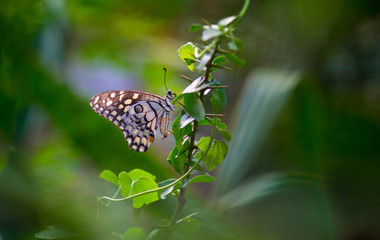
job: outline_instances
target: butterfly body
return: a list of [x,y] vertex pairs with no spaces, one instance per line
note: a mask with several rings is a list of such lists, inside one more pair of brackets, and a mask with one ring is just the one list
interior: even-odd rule
[[130,147],[139,152],[145,152],[153,141],[154,141],[157,128],[159,127],[162,135],[165,139],[169,134],[168,126],[170,121],[170,116],[174,111],[174,105],[170,102],[175,98],[175,94],[169,90],[164,98],[154,94],[138,91],[119,90],[115,91],[108,91],[94,96],[90,101],[90,106],[100,115],[108,119],[121,129]]

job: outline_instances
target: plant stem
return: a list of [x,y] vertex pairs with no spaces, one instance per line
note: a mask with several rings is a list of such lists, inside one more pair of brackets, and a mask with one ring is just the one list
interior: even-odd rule
[[[192,134],[190,138],[190,144],[188,149],[188,153],[187,160],[185,168],[185,172],[189,171],[190,164],[192,160],[193,156],[193,152],[196,147],[195,146],[195,136],[198,130],[198,121],[195,120],[193,124],[193,129]],[[175,223],[179,217],[180,213],[185,205],[186,203],[185,193],[186,189],[185,187],[184,187],[180,189],[180,192],[178,196],[178,201],[177,206],[174,212],[170,221],[169,225],[171,225]],[[184,179],[184,181],[188,179],[190,175]],[[202,93],[201,96],[203,95]]]
[[112,201],[123,201],[132,199],[136,197],[144,195],[150,193],[160,191],[175,185],[186,178],[186,177],[190,175],[190,174],[204,158],[207,154],[212,145],[212,141],[214,138],[214,134],[216,129],[216,125],[214,125],[213,128],[213,132],[210,143],[209,144],[204,153],[196,163],[184,174],[179,178],[173,182],[167,185],[157,188],[149,190],[132,195],[128,197],[122,198],[117,199],[105,196],[102,196],[97,199],[98,203],[99,202],[103,199],[109,200]]

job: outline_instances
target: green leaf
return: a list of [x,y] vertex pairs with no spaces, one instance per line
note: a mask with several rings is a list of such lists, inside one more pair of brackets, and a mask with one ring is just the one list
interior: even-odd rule
[[[149,190],[154,189],[158,187],[156,182],[149,178],[145,177],[142,177],[138,180],[133,182],[132,189],[132,195],[133,195]],[[134,208],[139,208],[143,206],[145,204],[147,205],[155,201],[159,200],[157,192],[152,192],[132,199]]]
[[224,63],[225,63],[229,62],[226,60],[226,56],[225,55],[222,55],[215,57],[213,61],[214,64],[216,65],[220,65]]
[[[190,119],[190,121],[192,117],[187,114],[188,113],[182,112],[179,114],[173,122],[172,127],[173,133],[175,140],[177,149],[180,151],[182,151],[185,145],[183,142],[183,140],[185,136],[189,136],[192,132],[192,126],[189,124],[184,124],[184,122],[182,122],[187,120],[185,119]],[[173,158],[175,156],[174,154]]]
[[145,234],[142,228],[130,228],[125,232],[123,240],[141,240],[145,239]]
[[[176,144],[177,148],[181,148],[182,144],[182,139],[180,127],[180,121],[182,113],[175,118],[175,119],[172,124],[172,129]],[[169,161],[169,158],[168,159]]]
[[141,178],[141,177],[145,177],[150,179],[154,181],[155,181],[156,177],[157,176],[155,176],[150,173],[140,169],[134,169],[129,172],[128,173],[128,174],[132,180],[136,181],[137,180]]
[[[214,110],[214,113],[220,113],[221,110],[226,106],[227,102],[227,97],[224,89],[222,88],[218,88],[216,89],[212,89],[212,96],[210,100]],[[221,84],[215,79],[213,79],[211,80],[212,84],[210,85],[215,86],[221,86]]]
[[173,162],[174,163],[177,156],[179,152],[178,148],[176,147],[178,146],[174,146],[173,150],[170,152],[167,159],[169,163],[173,166]]
[[217,37],[221,35],[222,35],[222,31],[220,30],[218,25],[212,24],[214,25],[208,26],[204,26],[204,29],[202,33],[202,37],[201,37],[203,41],[206,41],[212,38]]
[[215,122],[213,118],[206,118],[199,122],[199,125],[211,125],[216,124],[216,127],[216,128],[221,135],[228,141],[232,140],[231,139],[231,134],[227,129],[227,125],[223,123],[222,123],[220,118],[216,118],[216,123]]
[[74,233],[64,227],[60,225],[53,225],[55,226],[50,226],[46,229],[42,231],[35,234],[35,237],[41,239],[57,239],[73,237],[80,235],[78,233]]
[[[197,161],[195,160],[199,160],[200,156],[201,158],[201,154],[199,151],[194,158],[190,163],[190,168],[191,166],[192,168]],[[196,171],[203,173],[205,173],[204,169],[198,164],[195,168]]]
[[227,58],[231,60],[234,63],[240,67],[243,67],[245,63],[245,60],[238,58],[236,55],[232,54],[226,54]]
[[177,102],[177,101],[183,97],[183,94],[177,94],[177,95],[171,102],[171,104],[173,104]]
[[217,127],[218,132],[228,141],[231,141],[232,136],[231,135],[230,131],[218,128]]
[[168,160],[169,162],[178,173],[183,173],[184,171],[184,165],[187,159],[186,152],[189,145],[189,141],[186,141],[184,145],[181,150],[182,151],[179,151],[177,146],[176,145],[170,153],[169,152]]
[[211,182],[215,180],[215,177],[214,177],[210,175],[198,175],[194,177],[189,181],[189,185],[191,183],[206,182]]
[[[223,161],[226,156],[228,151],[228,147],[224,142],[216,140],[213,140],[211,147],[203,161],[206,167],[207,171],[211,171]],[[208,146],[211,139],[210,137],[202,137],[197,144],[197,146],[201,151],[203,155]]]
[[238,51],[238,47],[235,42],[234,40],[231,40],[228,44],[229,49],[233,51]]
[[228,45],[229,49],[233,51],[241,51],[243,49],[244,43],[243,41],[237,38],[235,38],[229,42]]
[[194,32],[195,31],[202,30],[203,29],[203,25],[197,24],[192,24],[189,29],[189,32]]
[[113,171],[107,170],[105,170],[101,172],[99,176],[101,178],[114,184],[118,186],[119,185],[118,180],[119,180],[115,173],[111,172]]
[[190,70],[193,71],[194,67],[194,62],[188,60],[195,60],[195,58],[198,54],[199,49],[193,44],[193,43],[189,42],[180,47],[177,52],[179,53],[179,57],[185,62]]
[[192,93],[188,94],[185,94],[184,97],[184,106],[187,113],[193,117],[198,121],[201,121],[205,116],[205,110],[198,94],[199,93]]
[[219,21],[218,24],[219,25],[225,27],[232,23],[237,17],[238,16],[230,16],[225,18],[224,18]]
[[122,196],[126,197],[130,196],[132,183],[133,181],[130,176],[129,176],[127,172],[123,171],[119,173],[119,183],[121,187],[121,192]]

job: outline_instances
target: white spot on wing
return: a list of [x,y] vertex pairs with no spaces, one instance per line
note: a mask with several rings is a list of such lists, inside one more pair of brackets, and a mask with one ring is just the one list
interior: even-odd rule
[[93,103],[96,104],[100,98],[98,95],[94,100]]

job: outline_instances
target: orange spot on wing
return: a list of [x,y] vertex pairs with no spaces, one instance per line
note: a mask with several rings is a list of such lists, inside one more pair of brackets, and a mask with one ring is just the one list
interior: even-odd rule
[[152,143],[154,141],[154,137],[150,136],[149,137],[149,143]]

